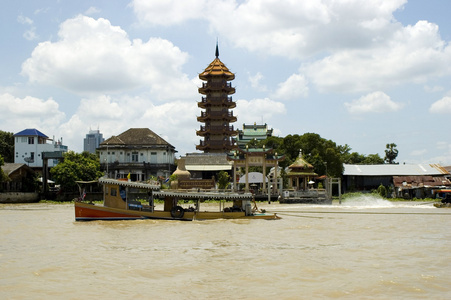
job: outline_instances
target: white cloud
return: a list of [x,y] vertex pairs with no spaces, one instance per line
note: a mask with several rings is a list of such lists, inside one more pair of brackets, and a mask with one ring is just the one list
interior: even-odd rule
[[276,55],[300,60],[317,55],[320,59],[304,65],[301,70],[312,85],[323,91],[358,92],[368,92],[406,83],[426,82],[432,78],[451,73],[451,47],[441,39],[437,25],[423,20],[412,26],[404,26],[395,20],[393,13],[403,8],[408,0],[378,0],[366,1],[364,6],[360,0],[337,1],[329,0],[293,1],[251,0],[240,2],[229,0],[217,1],[201,0],[184,2],[181,6],[175,5],[175,11],[168,9],[173,1],[162,4],[158,1],[134,0],[133,6],[138,17],[144,23],[172,25],[194,19],[207,20],[213,31],[236,46],[265,55]]
[[391,38],[379,46],[375,44],[372,48],[345,50],[341,51],[304,67],[304,71],[315,85],[320,89],[328,91],[357,92],[381,89],[409,82],[426,82],[431,77],[438,77],[451,72],[451,46],[445,44],[440,37],[437,25],[420,20],[416,25],[403,28],[395,32]]
[[[150,87],[150,89],[158,99],[166,99],[175,96],[173,90],[188,92],[192,87],[192,83],[180,69],[186,61],[188,55],[168,41],[160,38],[150,38],[146,43],[138,39],[131,41],[124,30],[117,26],[112,26],[108,20],[100,18],[96,20],[85,16],[78,16],[62,23],[58,33],[59,39],[55,42],[48,41],[39,44],[34,50],[31,57],[22,64],[22,74],[28,76],[30,81],[50,85],[55,85],[77,93],[94,93],[117,92],[142,87]],[[190,93],[177,93],[183,96]]]
[[22,15],[20,15],[17,17],[17,21],[22,24],[31,25],[33,24],[33,20],[32,20],[29,18]]
[[238,116],[240,123],[253,124],[254,122],[261,123],[261,119],[265,123],[270,123],[270,120],[275,120],[281,115],[286,114],[286,109],[284,104],[267,98],[262,99],[254,99],[249,101],[245,100],[238,100],[236,109],[234,109],[234,115]]
[[440,92],[444,90],[444,87],[442,86],[437,86],[439,85],[432,86],[426,85],[425,87],[424,85],[424,90],[427,92],[431,93]]
[[293,74],[284,82],[279,84],[277,90],[273,96],[276,99],[285,100],[289,100],[307,97],[309,91],[308,84],[306,79],[303,75],[297,74]]
[[432,104],[429,110],[431,113],[444,114],[451,114],[451,97],[449,96],[447,96],[443,98]]
[[65,118],[65,114],[59,110],[59,106],[57,102],[51,98],[45,100],[29,96],[22,98],[16,97],[8,93],[0,94],[0,107],[3,107],[0,111],[0,127],[8,130],[19,131],[23,129],[36,127],[41,129],[57,127]]
[[199,124],[196,119],[196,114],[198,113],[197,102],[177,101],[159,104],[155,104],[146,97],[120,95],[116,96],[99,95],[94,97],[86,98],[82,99],[78,108],[74,114],[67,122],[60,125],[60,132],[65,139],[65,143],[72,146],[78,152],[82,151],[83,141],[90,128],[99,128],[104,137],[108,138],[114,135],[118,135],[130,128],[148,128],[165,139],[174,146],[179,153],[194,152],[196,142],[199,143],[199,139],[196,135],[195,131]]
[[101,12],[101,10],[93,6],[92,6],[88,8],[85,12],[86,15],[90,15],[97,14]]
[[29,41],[37,39],[38,37],[36,33],[36,28],[37,27],[33,26],[34,21],[31,19],[22,15],[20,15],[17,17],[17,21],[22,24],[31,26],[30,27],[30,28],[24,32],[23,37]]
[[264,76],[259,72],[258,72],[253,76],[249,74],[248,79],[251,84],[252,88],[256,89],[260,91],[267,91],[267,87],[266,86],[261,84],[262,79],[263,81]]
[[397,111],[403,107],[403,104],[392,101],[389,96],[382,92],[378,91],[379,92],[374,92],[360,98],[349,103],[345,103],[345,106],[351,114],[370,113],[377,113],[392,112]]
[[366,1],[364,6],[359,0],[341,1],[324,0],[306,1],[249,0],[239,4],[234,1],[214,1],[208,2],[206,15],[213,28],[223,37],[225,37],[237,46],[253,51],[300,59],[319,52],[353,48],[366,47],[378,39],[382,39],[388,34],[387,27],[393,27],[393,12],[401,8],[408,1],[404,0],[387,1],[381,0]]

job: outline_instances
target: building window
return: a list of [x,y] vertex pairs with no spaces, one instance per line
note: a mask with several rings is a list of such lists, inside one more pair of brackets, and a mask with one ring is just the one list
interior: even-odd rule
[[30,155],[31,160],[34,160],[34,152],[31,152]]
[[132,162],[138,162],[138,152],[132,152]]
[[34,144],[34,137],[28,137],[28,144]]

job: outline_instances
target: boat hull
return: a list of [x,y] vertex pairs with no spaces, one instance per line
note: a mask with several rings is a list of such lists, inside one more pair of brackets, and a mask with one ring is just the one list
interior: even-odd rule
[[176,220],[192,221],[193,220],[224,219],[264,219],[268,220],[275,219],[281,219],[275,214],[262,214],[246,215],[245,212],[215,212],[209,211],[199,212],[185,211],[182,218],[173,217],[169,211],[153,211],[155,212],[136,210],[132,210],[112,208],[80,202],[75,202],[75,220],[78,221],[105,220],[126,220],[149,219]]

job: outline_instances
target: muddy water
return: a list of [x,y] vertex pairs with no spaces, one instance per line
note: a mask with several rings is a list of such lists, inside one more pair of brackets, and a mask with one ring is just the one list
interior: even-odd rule
[[0,299],[9,299],[185,299],[447,299],[451,298],[451,209],[436,209],[431,204],[411,203],[393,203],[377,199],[355,199],[355,200],[329,206],[259,204],[260,208],[277,212],[284,219],[275,221],[253,220],[220,220],[185,222],[163,221],[114,221],[74,222],[73,205],[48,204],[0,205]]

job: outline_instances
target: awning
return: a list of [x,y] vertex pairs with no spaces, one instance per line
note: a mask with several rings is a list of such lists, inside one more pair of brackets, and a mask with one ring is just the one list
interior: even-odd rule
[[[248,183],[263,183],[263,174],[258,172],[252,172],[248,173]],[[244,175],[240,178],[239,183],[244,184],[246,183],[246,175]],[[268,180],[269,179],[265,178],[265,182],[268,182]]]

